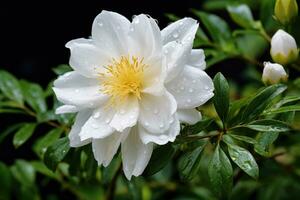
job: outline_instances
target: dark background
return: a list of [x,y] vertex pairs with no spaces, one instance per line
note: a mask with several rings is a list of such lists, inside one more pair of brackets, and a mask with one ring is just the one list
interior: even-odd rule
[[170,0],[152,1],[130,0],[117,1],[117,0],[101,0],[93,2],[85,1],[70,1],[70,3],[63,1],[59,3],[52,1],[42,1],[38,3],[29,3],[27,0],[26,3],[13,2],[9,4],[0,5],[0,41],[0,68],[7,70],[19,78],[25,79],[42,84],[44,86],[51,80],[55,78],[55,74],[50,69],[60,64],[68,63],[69,55],[69,51],[64,45],[70,40],[82,37],[88,38],[91,33],[91,26],[95,16],[103,10],[108,10],[117,12],[131,19],[133,15],[143,13],[151,15],[153,18],[158,19],[160,28],[166,27],[170,20],[166,18],[165,13],[175,13],[179,16],[191,16],[190,8],[201,8],[201,0],[194,1],[190,0]]

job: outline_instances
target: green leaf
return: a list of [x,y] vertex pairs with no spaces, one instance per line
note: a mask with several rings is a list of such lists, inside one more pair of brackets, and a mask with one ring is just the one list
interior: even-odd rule
[[202,120],[193,125],[186,126],[186,127],[181,131],[185,133],[186,131],[189,134],[197,134],[199,133],[209,126],[213,121],[213,119],[206,119]]
[[23,103],[23,96],[21,88],[19,83],[17,79],[11,74],[5,71],[1,70],[0,71],[0,89],[6,97],[12,100],[17,102],[22,105]]
[[229,136],[237,140],[239,140],[247,143],[254,144],[256,143],[256,140],[252,138],[247,136],[239,135],[231,134],[230,132]]
[[[227,140],[223,140],[225,141],[227,145],[229,154],[233,162],[234,162],[246,173],[250,176],[255,179],[257,179],[259,175],[259,171],[258,166],[254,158],[250,152],[244,148],[241,147],[231,143],[226,142],[229,141]],[[225,138],[228,135],[224,135]]]
[[35,180],[35,171],[31,164],[28,162],[24,160],[20,160],[18,159],[12,167],[11,165],[11,171],[14,177],[22,184],[26,186],[30,186],[34,184]]
[[243,113],[241,120],[243,122],[249,122],[249,121],[254,119],[263,112],[266,108],[271,102],[274,98],[283,92],[287,87],[283,85],[279,84],[277,85],[273,85],[268,87],[264,89],[254,96],[254,97],[249,103],[246,107]]
[[13,188],[12,187],[12,177],[9,169],[4,163],[0,162],[0,175],[1,179],[0,184],[0,199],[3,200],[7,199],[11,199],[11,192]]
[[228,198],[229,195],[231,191],[233,179],[233,170],[230,161],[218,144],[215,150],[211,160],[208,166],[208,173],[213,191],[215,192],[217,197],[224,199]]
[[43,90],[40,85],[33,83],[32,83],[25,81],[20,81],[21,85],[25,99],[26,102],[38,113],[46,112],[47,111],[47,107],[46,104]]
[[289,125],[284,122],[278,120],[265,119],[261,120],[254,121],[249,124],[248,124],[244,126],[253,130],[264,132],[285,132],[290,130],[290,129]]
[[270,147],[273,142],[278,138],[279,133],[277,132],[265,132],[263,133],[259,133],[256,137],[257,142],[254,146],[254,150],[259,154],[263,156],[267,157],[271,156]]
[[23,125],[25,124],[22,123],[18,123],[20,124],[14,124],[10,126],[6,129],[0,134],[0,143],[10,134],[17,130],[18,129]]
[[60,64],[62,65],[59,65],[56,67],[52,69],[55,74],[57,75],[61,75],[67,72],[72,70],[70,66],[65,64]]
[[153,153],[149,162],[143,174],[146,176],[150,176],[156,173],[162,169],[163,169],[166,164],[171,160],[174,155],[176,151],[176,149],[171,145],[173,144],[168,143],[168,144],[160,146],[154,149]]
[[198,147],[192,151],[184,154],[181,157],[178,164],[178,169],[182,178],[185,180],[191,180],[195,177],[199,170],[199,167],[201,156],[206,144],[201,145],[203,146]]
[[229,107],[229,86],[227,81],[225,77],[224,77],[221,72],[217,73],[213,80],[214,84],[215,92],[213,101],[214,103],[215,108],[220,118],[223,122],[224,125],[226,123]]
[[273,109],[267,110],[262,114],[267,115],[282,113],[293,111],[300,111],[300,105],[293,105],[289,106],[285,106],[277,109]]
[[43,156],[49,146],[53,144],[55,141],[59,139],[63,131],[63,129],[59,128],[55,128],[50,131],[45,135],[37,140],[33,147],[34,150],[40,157],[44,157]]
[[234,50],[234,46],[230,29],[226,21],[216,15],[198,11],[194,10],[193,9],[193,13],[200,18],[202,22],[210,34],[210,35],[215,42],[219,43],[223,50]]
[[57,179],[58,181],[59,177],[58,175],[54,173],[46,167],[44,163],[40,161],[32,161],[31,163],[32,167],[36,170],[35,171],[44,175],[51,178],[56,179]]
[[64,137],[58,140],[53,144],[49,147],[47,149],[44,155],[44,162],[48,168],[55,172],[56,169],[58,164],[62,161],[69,151],[70,149],[69,143],[69,139],[66,137]]
[[248,28],[253,28],[254,21],[250,8],[245,4],[242,4],[238,5],[233,5],[227,6],[227,11],[229,12],[230,16],[234,22],[241,26],[241,27]]
[[19,129],[15,134],[13,139],[13,143],[15,147],[16,148],[20,147],[23,144],[30,138],[33,133],[35,129],[37,124],[31,123],[27,123]]

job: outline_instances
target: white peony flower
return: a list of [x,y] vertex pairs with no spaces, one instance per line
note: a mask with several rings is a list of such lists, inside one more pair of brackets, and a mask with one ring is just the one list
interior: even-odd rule
[[264,67],[263,72],[262,79],[265,84],[276,84],[281,82],[285,82],[287,80],[288,76],[284,69],[282,65],[276,63],[264,62]]
[[94,20],[91,39],[76,39],[65,44],[71,51],[70,64],[74,71],[69,72],[58,78],[54,83],[54,91],[57,97],[64,105],[56,109],[56,113],[78,112],[69,136],[71,147],[78,147],[91,142],[95,158],[99,165],[108,166],[121,144],[121,149],[123,164],[123,169],[127,178],[131,179],[132,175],[137,176],[141,174],[148,163],[151,156],[154,144],[162,145],[168,142],[173,142],[180,131],[180,122],[194,123],[200,120],[200,114],[194,108],[203,104],[213,96],[213,84],[211,78],[203,71],[205,67],[204,54],[202,50],[192,50],[193,42],[198,25],[196,21],[190,18],[185,18],[172,24],[161,31],[154,19],[142,14],[134,17],[132,23],[124,17],[114,12],[102,11]]
[[273,36],[271,42],[271,49],[270,51],[272,58],[275,62],[283,65],[288,64],[294,61],[298,58],[299,51],[295,40],[291,35],[284,31],[280,29]]

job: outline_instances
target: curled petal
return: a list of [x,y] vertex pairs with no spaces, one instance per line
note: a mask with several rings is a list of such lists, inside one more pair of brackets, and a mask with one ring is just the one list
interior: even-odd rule
[[204,70],[206,67],[206,65],[204,51],[201,49],[193,49],[191,52],[190,57],[189,55],[189,60],[187,64],[194,67],[198,68],[202,70]]
[[202,117],[200,112],[199,112],[195,109],[178,109],[177,113],[178,117],[181,122],[187,123],[192,125],[196,123],[200,120],[201,120]]

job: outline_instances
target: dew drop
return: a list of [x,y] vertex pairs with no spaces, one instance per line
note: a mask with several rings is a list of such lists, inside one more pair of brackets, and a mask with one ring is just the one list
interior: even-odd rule
[[185,89],[184,86],[181,86],[180,89],[183,90]]
[[196,80],[192,80],[192,83],[196,83]]
[[158,137],[162,140],[168,139],[167,138],[167,136],[165,135],[161,135]]
[[79,89],[75,89],[75,92],[78,93],[79,93]]
[[100,116],[100,112],[96,112],[93,116],[94,119],[98,119]]
[[144,125],[147,127],[149,126],[149,123],[147,122],[146,121]]
[[92,126],[94,129],[98,129],[99,127],[99,125],[95,123],[96,124],[92,124]]
[[194,90],[191,88],[189,90],[190,93],[193,93]]
[[175,121],[174,120],[172,117],[169,121],[170,125],[171,124]]
[[206,89],[204,90],[209,90],[209,87],[207,86],[203,87]]
[[179,21],[179,25],[183,25],[183,24],[182,20],[180,23]]
[[159,110],[158,112],[158,109],[154,109],[153,113],[156,114],[158,114]]
[[118,31],[119,30],[122,28],[119,26],[116,27]]
[[160,124],[159,126],[161,129],[164,128],[164,124]]
[[187,102],[190,103],[191,103],[191,99],[187,99]]
[[120,114],[123,114],[121,115],[125,114],[125,110],[121,109],[123,110],[120,110]]
[[101,28],[103,25],[103,23],[102,22],[98,22],[98,24]]
[[104,121],[108,124],[110,121],[111,120],[107,119]]
[[174,34],[173,32],[173,37],[175,38],[179,38],[177,37],[179,36],[177,32],[175,32]]

